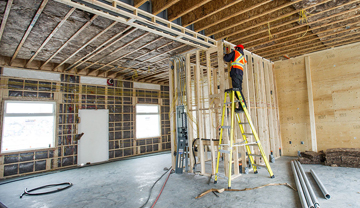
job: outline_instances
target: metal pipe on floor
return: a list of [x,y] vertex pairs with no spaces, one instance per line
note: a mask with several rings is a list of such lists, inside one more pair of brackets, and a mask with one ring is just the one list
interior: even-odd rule
[[295,162],[295,167],[297,171],[297,173],[299,177],[300,183],[306,199],[308,208],[314,208],[314,204],[311,198],[308,190],[301,173],[297,163],[296,162],[295,160],[294,164]]
[[302,208],[307,208],[307,203],[303,192],[301,186],[301,184],[300,184],[297,172],[295,168],[294,161],[291,161],[291,165],[294,176],[295,181],[297,189],[302,206]]
[[316,173],[311,169],[310,170],[310,171],[317,184],[321,190],[325,198],[326,199],[330,199],[330,195],[329,193],[321,181],[318,177]]
[[311,198],[312,198],[312,200],[314,204],[315,208],[320,208],[320,205],[314,192],[309,181],[301,164],[299,161],[296,161],[298,164],[300,171],[305,182]]

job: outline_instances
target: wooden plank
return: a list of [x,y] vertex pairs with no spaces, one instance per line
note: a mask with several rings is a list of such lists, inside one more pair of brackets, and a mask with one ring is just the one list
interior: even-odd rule
[[134,0],[134,7],[138,8],[142,5],[148,1],[149,0]]
[[6,24],[11,8],[12,4],[13,4],[13,0],[8,0],[7,5],[5,9],[5,11],[3,15],[1,24],[0,29],[0,42],[5,28]]
[[194,157],[195,153],[193,152],[191,146],[189,145],[192,145],[194,140],[194,137],[193,132],[194,134],[192,118],[190,110],[192,109],[192,96],[191,91],[192,93],[191,84],[191,74],[190,57],[190,53],[187,53],[186,56],[186,106],[188,125],[188,135],[189,153],[190,163],[189,172],[191,173],[193,172],[194,162],[195,164]]
[[151,1],[152,3],[152,12],[155,16],[156,15],[172,6],[173,5],[180,1],[181,0],[153,0]]
[[[201,105],[200,97],[201,95],[200,75],[201,68],[200,67],[200,59],[199,50],[197,50],[196,53],[196,65],[194,74],[195,76],[194,85],[195,83],[195,106],[197,106],[196,114],[197,132],[197,138],[203,138],[203,134],[202,129],[203,125],[202,116],[202,111],[198,109]],[[205,167],[204,152],[204,148],[203,141],[200,139],[199,144],[198,151],[200,154],[200,161],[201,171],[200,169],[201,174],[205,174]]]
[[[213,175],[215,174],[216,162],[215,147],[213,139],[215,137],[216,131],[215,133],[214,122],[214,117],[213,110],[209,110],[209,122],[208,120],[209,128],[209,133],[211,154],[212,174]],[[212,102],[209,96],[213,94],[213,92],[211,84],[211,74],[212,76],[211,70],[212,72],[210,60],[210,55],[209,51],[206,51],[206,61],[207,69],[206,67],[207,77],[207,89],[209,97],[208,106],[210,108],[212,108]]]
[[[274,12],[285,8],[290,6],[303,0],[296,0],[290,2],[274,8],[255,16],[245,19],[242,20],[237,23],[230,25],[230,26],[215,30],[205,35],[215,35],[224,31],[228,29],[230,29],[240,25],[258,18]],[[224,37],[225,36],[220,36],[216,38],[219,39],[220,39]],[[267,3],[271,2],[272,1],[267,1]],[[230,35],[226,35],[227,37]],[[262,6],[261,4],[260,6]]]
[[[66,68],[66,72],[67,71],[73,68],[76,68],[92,58],[96,55],[100,53],[109,47],[121,40],[123,34],[132,28],[131,26],[127,26],[123,31],[116,34],[106,41],[104,42],[100,45],[94,50],[86,55],[75,62],[70,66]],[[121,37],[119,37],[120,35]],[[117,38],[119,39],[116,39]]]
[[[176,125],[176,114],[175,106],[176,104],[174,98],[174,89],[175,91],[174,84],[174,71],[176,68],[176,63],[172,63],[170,60],[169,65],[170,70],[169,73],[169,83],[170,103],[170,112],[169,116],[170,120],[171,142],[171,150],[172,154],[171,158],[173,170],[176,166],[176,158],[174,154],[174,152],[177,150],[175,149],[176,143],[176,138],[175,134],[176,130],[175,124]],[[171,69],[172,64],[174,66],[174,70]]]
[[117,24],[117,22],[114,22],[111,24],[106,28],[92,38],[87,42],[84,44],[77,50],[73,53],[67,58],[59,64],[54,69],[53,71],[56,71],[57,67],[58,68],[67,62],[67,61],[78,53],[87,46],[105,33],[111,28]]
[[[205,49],[209,47],[213,47],[216,45],[216,41],[203,35],[197,33],[191,30],[175,24],[171,22],[161,18],[156,18],[156,16],[144,11],[138,9],[125,3],[115,0],[119,6],[134,12],[134,14],[114,7],[106,3],[98,1],[86,0],[82,0],[85,2],[95,6],[103,10],[94,9],[88,6],[68,0],[54,0],[70,6],[75,7],[94,14],[138,28],[142,30],[150,32],[154,34],[162,36],[200,49]],[[142,16],[148,17],[151,19],[156,19],[156,23],[145,18]],[[105,12],[106,11],[110,11],[119,14],[119,16]],[[162,32],[167,31],[171,33]],[[124,18],[120,16],[126,16]],[[151,27],[147,26],[151,24]],[[182,38],[187,37],[184,39]],[[197,38],[200,37],[201,39]]]
[[[230,34],[229,36],[229,40],[233,43],[241,42],[242,44],[246,44],[250,43],[248,42],[241,41],[249,37],[263,33],[270,33],[268,27],[266,29],[260,30],[257,32],[249,34],[247,31],[251,29],[258,28],[256,27],[267,25],[269,22],[271,30],[273,30],[299,21],[298,15],[297,14],[302,10],[297,10],[274,18],[268,19],[267,20],[256,24],[249,27],[245,28],[242,30],[231,34],[231,36],[235,36],[235,39],[230,37]],[[295,14],[296,16],[295,18],[277,25],[275,26],[271,26],[270,22],[274,22],[285,18]],[[327,12],[330,10],[333,10],[339,7],[342,7],[348,4],[352,4],[355,2],[348,2],[350,3],[343,4],[336,7],[332,7],[328,9],[326,9],[314,14],[311,14],[312,18],[317,15]],[[271,33],[273,35],[281,34],[286,32],[292,30],[306,26],[306,24],[302,24],[285,30],[281,29],[282,30],[276,33]],[[323,18],[320,18],[308,23],[310,25],[315,23],[316,22],[321,21],[325,19],[332,18],[336,16],[338,16],[338,14],[334,15],[330,15]],[[305,10],[305,11],[317,6],[328,2],[333,0],[328,0],[312,5],[303,9]],[[266,34],[265,37],[263,36],[259,38],[252,38],[250,42],[253,42],[259,40],[259,39],[268,38],[268,35]],[[246,31],[246,35],[240,35],[241,33],[245,33]],[[344,12],[348,13],[350,10]]]
[[26,40],[34,26],[45,7],[48,2],[48,0],[43,0],[35,15],[32,20],[20,42],[11,59],[10,64],[11,65],[17,56],[19,52]]
[[266,105],[266,112],[268,116],[268,125],[269,133],[268,131],[269,139],[270,151],[271,151],[275,154],[274,156],[275,158],[277,150],[276,145],[276,141],[274,129],[274,124],[273,105],[272,97],[271,96],[272,94],[270,78],[271,78],[270,75],[272,68],[271,62],[265,61],[264,75],[265,81],[265,85]]
[[[234,6],[240,9],[241,8],[239,11],[229,15],[225,15],[227,16],[221,19],[218,19],[214,21],[210,24],[207,23],[205,24],[201,22],[196,24],[195,27],[195,31],[198,32],[209,28],[215,25],[221,24],[223,22],[232,18],[250,11],[268,3],[269,3],[273,0],[267,0],[263,2],[261,2],[255,5],[251,5],[251,6],[245,9],[243,9],[240,5],[238,6]],[[208,34],[206,35],[210,36],[213,34]],[[225,13],[228,11],[224,11]],[[243,2],[245,2],[244,0]],[[241,20],[240,22],[242,22]]]
[[59,29],[66,21],[71,15],[75,10],[75,8],[73,8],[69,10],[69,11],[65,16],[58,24],[42,44],[35,53],[29,60],[26,65],[27,68],[30,64],[38,54],[45,46],[50,40]]
[[185,27],[200,21],[211,16],[228,8],[242,1],[243,0],[232,0],[231,2],[225,1],[218,1],[214,0],[202,6],[183,16],[182,17],[182,25]]
[[[278,41],[289,38],[290,37],[296,35],[300,35],[300,37],[305,38],[310,37],[308,36],[313,36],[313,33],[309,33],[309,35],[306,34],[308,34],[306,29],[298,32],[288,34],[277,39],[273,39],[273,40],[255,44],[256,45],[245,46],[248,47],[254,47],[263,45],[269,43],[273,43],[274,41]],[[320,29],[327,26],[332,25],[336,23],[341,23],[346,22],[350,19],[358,17],[359,16],[355,16],[345,20],[340,20],[325,24],[322,24],[318,26],[310,28],[312,29],[310,30]],[[254,52],[278,45],[283,44],[294,41],[298,41],[298,39],[296,38],[294,39],[293,39],[278,43],[264,47],[261,47],[253,51]],[[332,33],[335,29],[342,28],[344,27],[341,24],[340,26],[334,27],[331,28],[323,31],[318,32],[317,35],[331,31]],[[355,24],[348,25],[350,26],[356,26],[356,22]],[[352,30],[355,28],[349,28],[345,30],[353,29]]]
[[67,40],[59,49],[44,62],[40,68],[40,69],[45,68],[43,67],[53,59],[51,58],[53,58],[63,49],[74,39],[86,28],[97,18],[97,15],[95,15],[88,21]]
[[304,57],[306,73],[306,77],[308,96],[309,108],[310,124],[311,144],[311,149],[312,151],[317,152],[317,141],[316,132],[315,113],[314,108],[313,91],[311,73],[310,62],[310,58],[311,57],[308,56]]
[[172,22],[173,21],[196,9],[213,0],[200,0],[196,1],[180,0],[180,1],[167,9],[168,19],[168,20]]
[[[82,69],[83,70],[85,70],[89,68],[89,67],[98,63],[102,60],[111,56],[118,53],[126,47],[136,42],[150,33],[148,32],[147,32],[142,35],[139,36],[119,47],[115,49],[110,53],[104,56],[92,64]],[[102,66],[91,71],[88,71],[87,75],[91,73],[94,73],[98,71],[115,63],[123,58],[123,55],[109,62]],[[126,36],[130,35],[136,31],[138,31],[135,29],[123,36],[121,37],[123,38],[128,37]]]

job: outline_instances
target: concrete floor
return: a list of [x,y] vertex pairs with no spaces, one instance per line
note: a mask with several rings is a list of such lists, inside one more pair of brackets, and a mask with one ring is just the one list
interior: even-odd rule
[[[0,185],[0,201],[7,206],[12,208],[21,207],[73,207],[140,207],[148,197],[149,189],[158,177],[164,172],[163,167],[170,167],[170,153],[120,161],[94,166],[64,171]],[[301,207],[297,192],[285,186],[276,186],[242,192],[225,192],[216,197],[211,193],[199,199],[194,199],[197,195],[211,188],[223,188],[227,186],[227,182],[221,179],[217,185],[212,184],[208,185],[208,177],[189,174],[172,174],[156,206],[157,207],[265,207]],[[360,207],[360,169],[350,168],[332,167],[320,165],[303,165],[310,181],[313,185],[315,193],[318,197],[321,207]],[[232,188],[240,189],[259,186],[270,183],[288,183],[295,186],[290,164],[291,157],[283,157],[277,160],[275,164],[271,164],[276,177],[275,179],[270,179],[267,172],[263,167],[256,176],[252,173],[245,175],[233,180]],[[24,196],[21,200],[19,196],[25,188],[32,188],[51,183],[57,183],[71,181],[74,185],[69,189],[53,194],[37,196]],[[314,169],[330,193],[332,198],[326,201],[321,194],[320,190],[315,184],[313,179],[308,172],[310,168]],[[166,176],[155,187],[150,201],[146,207],[150,207],[159,192]],[[209,163],[207,168],[211,168]]]

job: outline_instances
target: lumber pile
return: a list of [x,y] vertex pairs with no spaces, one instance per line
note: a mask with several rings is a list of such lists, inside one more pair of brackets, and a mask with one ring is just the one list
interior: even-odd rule
[[307,151],[303,152],[300,152],[300,157],[298,158],[300,163],[305,164],[322,164],[325,160],[325,153],[322,151],[317,152],[311,151]]
[[360,148],[333,148],[335,149],[330,149],[326,150],[326,160],[325,165],[335,166],[344,167],[360,167]]

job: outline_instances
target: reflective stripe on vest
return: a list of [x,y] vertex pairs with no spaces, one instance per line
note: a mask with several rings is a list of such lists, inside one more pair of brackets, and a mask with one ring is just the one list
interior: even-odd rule
[[241,69],[239,70],[243,70],[244,66],[244,65],[246,62],[245,58],[244,57],[240,52],[235,50],[235,57],[233,62],[231,62],[231,67]]

